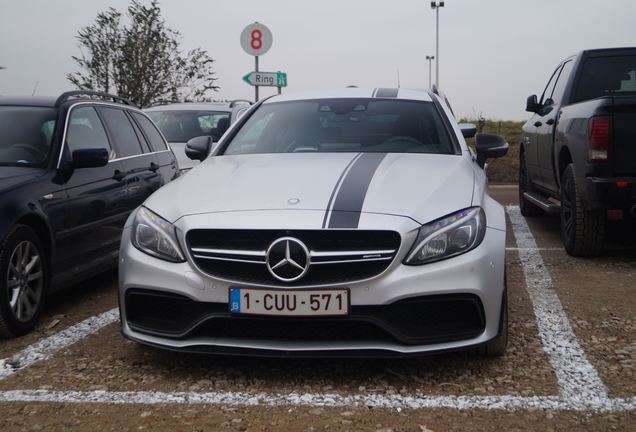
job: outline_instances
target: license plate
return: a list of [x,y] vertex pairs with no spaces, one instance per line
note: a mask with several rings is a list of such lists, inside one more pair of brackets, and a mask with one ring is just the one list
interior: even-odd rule
[[309,290],[276,290],[245,288],[230,288],[229,297],[230,312],[240,314],[280,316],[334,316],[347,315],[349,311],[349,289]]

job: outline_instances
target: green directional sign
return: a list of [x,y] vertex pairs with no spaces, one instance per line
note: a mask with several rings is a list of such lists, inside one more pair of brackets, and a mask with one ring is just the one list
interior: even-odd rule
[[243,80],[248,84],[255,86],[285,87],[287,86],[287,74],[283,72],[260,72],[252,71],[243,77]]

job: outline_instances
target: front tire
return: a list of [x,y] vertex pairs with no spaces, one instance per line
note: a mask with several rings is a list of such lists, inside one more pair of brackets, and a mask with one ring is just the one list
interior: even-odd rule
[[561,235],[567,253],[572,256],[579,257],[589,257],[599,255],[603,249],[605,234],[605,212],[601,210],[588,211],[584,207],[581,198],[580,186],[575,176],[573,164],[569,164],[565,169],[561,178]]
[[41,312],[44,302],[48,279],[48,269],[45,251],[39,238],[31,228],[25,225],[16,225],[9,233],[0,247],[0,337],[14,337],[26,334],[33,330]]

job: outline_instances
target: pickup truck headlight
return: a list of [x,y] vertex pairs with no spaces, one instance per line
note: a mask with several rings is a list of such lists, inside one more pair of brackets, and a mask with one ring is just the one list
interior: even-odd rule
[[174,226],[156,214],[144,207],[140,207],[136,214],[132,229],[133,229],[131,238],[133,245],[141,251],[148,254],[167,261],[176,262],[184,262],[185,259],[177,240]]
[[413,247],[403,263],[407,265],[419,265],[438,261],[462,254],[476,248],[483,240],[486,229],[485,213],[481,207],[472,207],[455,213],[422,226],[419,231],[418,235]]

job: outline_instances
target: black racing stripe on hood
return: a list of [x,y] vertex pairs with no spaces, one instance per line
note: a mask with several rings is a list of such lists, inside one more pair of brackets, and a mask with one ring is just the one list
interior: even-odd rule
[[397,98],[399,89],[395,88],[378,88],[376,92],[374,97],[383,98]]
[[331,209],[336,193],[339,189],[340,185],[342,184],[343,178],[350,168],[351,166],[362,154],[358,153],[348,162],[345,168],[340,175],[332,192],[329,200],[327,206],[323,220],[322,228],[326,228],[328,219]]
[[329,221],[329,228],[357,228],[358,226],[363,205],[369,185],[378,167],[387,154],[384,153],[365,153],[357,159],[345,177],[339,190],[336,196]]

